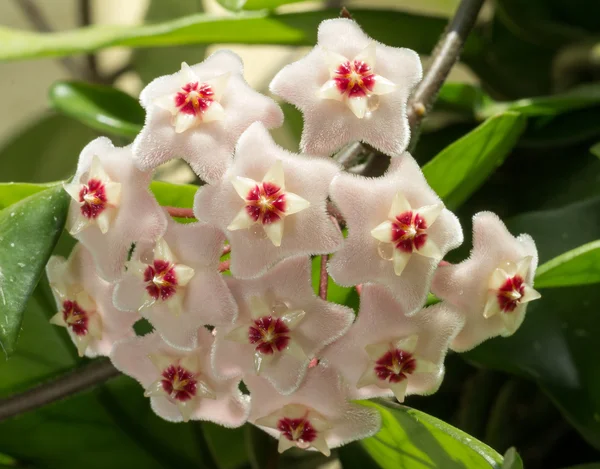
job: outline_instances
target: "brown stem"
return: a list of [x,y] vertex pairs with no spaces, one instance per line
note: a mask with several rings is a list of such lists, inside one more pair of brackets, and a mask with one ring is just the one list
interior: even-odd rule
[[328,286],[329,277],[327,270],[327,263],[330,255],[322,255],[321,258],[320,272],[319,293],[319,297],[324,300],[327,300]]
[[169,206],[164,207],[167,211],[172,217],[183,218],[195,218],[194,214],[192,209],[186,208],[173,207]]
[[100,384],[111,378],[118,376],[120,372],[107,359],[98,359],[91,362],[54,380],[40,385],[16,395],[0,400],[0,421],[5,420],[40,407]]
[[359,296],[360,296],[362,292],[362,289],[363,285],[361,284],[359,284],[355,286],[355,288]]
[[[16,0],[16,3],[21,9],[29,21],[38,31],[46,33],[52,32],[52,29],[46,18],[34,0]],[[87,78],[85,72],[76,61],[68,57],[58,59],[59,61],[72,76],[79,79],[83,79]]]

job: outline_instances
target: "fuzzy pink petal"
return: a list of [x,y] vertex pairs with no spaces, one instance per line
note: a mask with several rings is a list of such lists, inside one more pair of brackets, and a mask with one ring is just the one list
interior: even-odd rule
[[[258,419],[266,416],[289,404],[300,404],[312,408],[324,416],[332,426],[325,436],[328,446],[334,448],[355,440],[365,438],[374,434],[379,430],[381,423],[380,414],[375,410],[348,403],[344,385],[335,369],[321,366],[309,369],[305,380],[295,393],[285,396],[278,393],[267,380],[254,376],[247,376],[244,381],[251,393],[252,405],[249,421],[253,423]],[[276,437],[280,437],[278,431],[264,427],[259,427]]]
[[323,301],[315,295],[311,285],[311,264],[309,258],[299,257],[284,260],[262,277],[252,280],[227,279],[227,283],[238,305],[239,315],[234,325],[217,329],[217,336],[213,353],[213,365],[217,374],[228,376],[244,373],[254,373],[254,360],[255,346],[249,344],[240,344],[223,338],[227,333],[236,328],[250,323],[251,318],[248,306],[250,298],[257,296],[269,300],[288,303],[290,310],[302,310],[306,315],[292,331],[292,338],[303,350],[308,358],[303,362],[291,356],[278,354],[265,368],[260,374],[269,380],[281,393],[290,394],[300,383],[311,358],[316,356],[323,348],[344,334],[350,326],[354,317],[352,310],[343,306]]
[[[421,78],[422,68],[417,54],[411,50],[386,46],[369,38],[354,21],[346,19],[334,19],[322,22],[319,28],[318,45],[303,59],[284,67],[273,80],[270,87],[271,91],[297,107],[303,112],[305,123],[301,145],[302,150],[310,154],[329,155],[351,141],[361,140],[392,156],[400,156],[405,149],[409,139],[409,129],[406,117],[406,103],[412,89]],[[397,84],[393,92],[377,97],[379,105],[370,115],[362,119],[356,118],[345,102],[319,98],[316,93],[330,78],[326,51],[331,51],[352,60],[372,42],[376,42],[376,59],[374,72]]]
[[[130,147],[119,148],[114,146],[108,138],[100,137],[86,146],[81,153],[74,182],[80,182],[82,178],[89,170],[94,156],[98,157],[104,170],[113,181],[121,184],[121,199],[117,214],[107,233],[103,234],[95,224],[86,228],[74,236],[92,253],[97,266],[99,275],[109,281],[114,281],[120,277],[132,243],[152,244],[165,232],[167,220],[162,210],[148,189],[151,179],[151,174],[141,172],[134,166]],[[71,228],[80,209],[76,202],[72,200],[67,223],[67,229]]]
[[451,348],[457,351],[467,351],[489,338],[503,334],[505,327],[500,314],[487,319],[483,315],[489,287],[488,283],[493,271],[507,261],[516,263],[528,256],[532,256],[532,262],[525,282],[532,287],[538,260],[537,250],[532,237],[524,234],[516,238],[512,236],[498,216],[490,212],[480,212],[473,217],[473,248],[468,259],[459,264],[440,267],[436,273],[431,290],[439,297],[445,300],[463,314],[466,322],[464,328],[454,341]]
[[[190,353],[199,353],[202,357],[202,377],[216,394],[216,399],[202,398],[191,416],[191,420],[208,420],[229,427],[238,427],[246,421],[249,411],[249,399],[242,395],[238,388],[238,380],[218,380],[211,374],[209,355],[212,339],[211,334],[205,330],[199,330],[196,342],[199,347]],[[152,333],[142,337],[138,337],[118,343],[114,348],[111,359],[115,367],[124,373],[136,379],[145,389],[161,376],[159,372],[148,356],[156,353],[183,354],[180,350],[174,349],[164,342],[157,333]],[[153,410],[164,419],[175,422],[179,422],[183,420],[176,406],[163,397],[151,397],[151,405]]]
[[180,72],[156,79],[141,94],[142,105],[148,110],[146,124],[134,142],[133,147],[137,165],[146,170],[151,169],[173,158],[180,157],[187,161],[199,177],[208,182],[216,182],[223,175],[230,163],[235,144],[241,134],[252,122],[259,121],[269,128],[281,126],[283,119],[282,111],[274,101],[250,88],[243,78],[241,59],[230,51],[218,51],[201,63],[190,67],[202,82],[227,73],[231,73],[227,86],[219,102],[224,110],[225,116],[222,120],[202,123],[180,134],[175,133],[171,113],[153,104],[155,99],[170,93],[176,93],[180,85]]
[[367,345],[377,344],[409,337],[415,335],[419,337],[414,355],[420,359],[431,362],[439,366],[439,373],[416,373],[411,375],[408,380],[407,394],[431,394],[438,389],[443,377],[443,362],[450,343],[460,330],[463,323],[462,317],[442,304],[424,309],[412,317],[407,317],[403,307],[386,288],[376,285],[365,285],[361,291],[360,308],[357,319],[347,334],[325,349],[321,356],[332,366],[339,370],[348,383],[350,397],[354,399],[366,399],[383,396],[392,396],[391,390],[385,387],[381,388],[374,385],[356,388],[359,379],[371,364],[365,349]]
[[[114,286],[101,278],[97,275],[92,255],[81,244],[77,244],[70,255],[68,260],[54,256],[47,269],[50,285],[63,285],[69,290],[82,288],[94,302],[96,306],[95,314],[100,315],[102,326],[102,334],[99,340],[93,337],[84,355],[91,358],[98,356],[108,356],[111,352],[113,345],[117,342],[134,336],[133,324],[140,318],[139,314],[119,311],[113,306],[112,299]],[[62,301],[54,291],[58,310],[62,310]],[[55,265],[62,264],[65,268],[57,270]],[[73,339],[74,335],[71,329],[67,328],[69,334]],[[75,297],[69,297],[73,301]]]
[[[202,187],[198,192],[195,200],[194,211],[198,219],[215,225],[224,231],[231,245],[231,273],[238,278],[252,278],[261,275],[271,266],[281,260],[292,256],[329,253],[338,249],[343,239],[339,230],[331,220],[326,210],[326,200],[330,183],[340,168],[332,162],[324,159],[292,154],[276,145],[263,125],[256,122],[243,134],[238,143],[234,164],[227,172],[220,183]],[[256,224],[249,229],[231,231],[226,229],[244,206],[244,202],[235,190],[230,179],[240,176],[260,182],[277,160],[282,160],[285,177],[285,191],[296,194],[310,202],[309,208],[284,217],[284,231],[281,246],[277,247],[265,236],[261,225]]]
[[[421,308],[429,290],[429,286],[439,260],[426,257],[413,253],[406,267],[400,276],[395,275],[392,261],[382,258],[378,251],[381,243],[371,235],[371,230],[388,219],[388,214],[396,193],[402,192],[413,209],[440,203],[440,199],[428,185],[418,165],[409,154],[405,153],[402,157],[395,160],[392,166],[385,175],[379,178],[369,178],[347,174],[340,174],[333,181],[330,189],[331,197],[346,219],[348,230],[348,235],[342,248],[333,257],[329,263],[328,270],[333,279],[339,284],[349,286],[370,282],[382,284],[390,289],[406,309],[406,314],[410,314]],[[429,237],[439,248],[443,255],[460,245],[463,240],[462,230],[456,216],[445,208],[427,231]]]

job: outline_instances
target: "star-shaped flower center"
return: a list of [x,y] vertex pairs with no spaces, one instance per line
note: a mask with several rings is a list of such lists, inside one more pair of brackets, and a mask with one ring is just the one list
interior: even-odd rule
[[383,388],[389,388],[401,403],[404,399],[410,377],[416,373],[424,373],[437,372],[440,368],[435,364],[418,357],[415,353],[419,336],[414,335],[409,337],[387,342],[369,345],[364,348],[369,358],[369,365],[356,384],[357,388],[373,385]]
[[225,91],[230,77],[229,73],[206,80],[201,80],[191,68],[184,62],[179,73],[175,79],[179,82],[179,86],[174,93],[164,95],[155,100],[154,104],[170,112],[172,116],[172,122],[176,133],[182,133],[200,124],[221,120],[225,118],[225,110],[220,103],[222,96]]
[[288,404],[282,408],[266,416],[256,420],[256,424],[266,427],[272,428],[280,431],[279,445],[278,450],[281,453],[292,447],[297,447],[301,449],[306,449],[313,447],[328,457],[330,454],[330,450],[324,436],[332,427],[327,418],[322,415],[313,409],[300,404]]
[[171,365],[162,372],[162,378],[161,383],[166,394],[173,400],[185,402],[196,396],[197,390],[197,381],[194,373],[180,366]]
[[75,300],[65,300],[63,303],[62,313],[64,321],[69,329],[70,328],[72,332],[78,336],[84,336],[88,333],[89,313],[84,310]]
[[379,106],[377,96],[391,93],[396,89],[396,85],[388,79],[374,73],[376,58],[376,44],[372,42],[352,60],[332,51],[325,51],[330,73],[330,78],[318,91],[318,96],[323,99],[330,99],[345,102],[356,117],[362,119]]
[[211,86],[206,83],[192,82],[194,83],[188,83],[182,86],[180,91],[175,96],[175,104],[179,109],[180,112],[194,116],[198,116],[207,110],[210,105],[214,102],[214,92]]
[[407,378],[407,376],[413,373],[416,368],[416,360],[411,353],[401,349],[395,348],[385,353],[384,355],[375,362],[375,372],[378,378],[384,381],[388,381],[392,383],[397,383]]
[[308,208],[310,204],[307,200],[291,192],[285,191],[285,180],[282,160],[277,160],[264,177],[260,183],[252,179],[240,176],[234,177],[231,181],[237,193],[244,201],[244,206],[238,213],[227,229],[231,231],[249,228],[255,224],[260,224],[266,235],[275,246],[281,246],[284,230],[284,218]]
[[95,218],[106,209],[107,201],[105,186],[101,180],[97,179],[89,179],[87,183],[83,185],[79,193],[79,201],[81,205],[80,209],[83,216],[87,218]]
[[370,231],[371,235],[392,251],[388,257],[387,249],[378,249],[380,256],[393,261],[395,274],[400,276],[414,252],[422,256],[441,260],[442,255],[438,247],[430,238],[428,231],[439,215],[444,207],[442,203],[424,206],[414,210],[402,193],[398,192],[395,196],[388,214],[388,219]]
[[525,281],[529,272],[532,262],[532,258],[528,256],[523,258],[518,263],[508,262],[503,263],[502,266],[495,269],[489,280],[487,300],[483,313],[485,318],[490,318],[500,313],[505,326],[510,333],[514,333],[519,326],[523,316],[525,304],[541,297],[541,295],[529,285]]
[[265,316],[254,320],[248,331],[248,338],[251,344],[255,345],[257,351],[269,355],[275,352],[281,352],[286,348],[290,341],[290,330],[282,319],[271,316]]
[[152,264],[147,266],[144,275],[144,280],[146,283],[146,290],[151,297],[155,300],[167,300],[173,296],[177,291],[178,281],[174,264],[165,260],[155,259]]

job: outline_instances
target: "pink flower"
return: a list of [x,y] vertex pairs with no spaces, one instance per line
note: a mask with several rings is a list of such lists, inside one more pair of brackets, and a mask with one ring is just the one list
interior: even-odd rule
[[217,327],[215,345],[213,351],[213,364],[216,374],[225,377],[253,374],[259,374],[267,379],[282,393],[289,394],[300,385],[310,361],[322,349],[345,333],[353,322],[354,314],[349,308],[322,300],[315,295],[311,285],[311,263],[308,257],[296,257],[281,262],[262,277],[252,280],[227,279],[228,285],[238,305],[239,315],[233,326]]
[[348,402],[345,387],[336,370],[320,365],[309,370],[301,387],[293,394],[286,396],[279,394],[268,381],[260,377],[249,376],[244,380],[251,392],[252,406],[249,421],[279,440],[279,453],[283,452],[292,447],[304,449],[316,449],[328,457],[331,449],[375,434],[381,426],[381,417],[376,410]]
[[150,321],[166,342],[175,347],[189,349],[196,347],[197,330],[205,325],[220,325],[231,324],[237,313],[237,307],[223,279],[218,271],[219,260],[223,249],[224,236],[217,228],[201,223],[181,224],[169,218],[167,233],[152,248],[136,247],[131,261],[127,263],[127,271],[115,287],[114,300],[115,306],[124,311],[138,311]]
[[201,63],[190,67],[183,62],[181,71],[155,79],[141,93],[140,100],[147,113],[146,124],[134,142],[133,147],[137,165],[144,170],[150,170],[171,159],[181,157],[188,162],[199,177],[210,183],[217,181],[229,166],[236,141],[252,122],[259,121],[269,128],[281,126],[284,114],[274,101],[250,88],[243,78],[243,65],[240,58],[229,50],[215,53]]
[[330,190],[332,200],[339,208],[347,222],[348,236],[341,250],[335,254],[328,267],[330,275],[339,285],[350,286],[370,282],[381,284],[389,288],[406,309],[408,315],[421,308],[427,295],[432,277],[439,262],[448,251],[460,245],[463,240],[462,230],[456,216],[446,209],[440,199],[428,185],[419,167],[410,154],[405,153],[402,157],[394,161],[385,175],[379,178],[368,178],[345,173],[337,176],[332,183]]
[[89,143],[81,152],[76,173],[71,183],[65,183],[64,188],[72,198],[66,229],[91,252],[100,276],[109,281],[113,281],[120,277],[132,243],[154,243],[165,231],[167,222],[164,213],[148,189],[151,179],[151,174],[141,172],[134,166],[130,147],[119,148],[114,146],[108,138],[100,137]]
[[438,269],[431,290],[438,296],[454,306],[465,318],[465,325],[450,347],[457,351],[469,350],[487,339],[499,335],[510,336],[518,329],[524,319],[528,302],[540,298],[540,294],[532,288],[538,261],[537,249],[533,240],[529,235],[521,234],[516,238],[512,236],[498,216],[490,212],[480,212],[473,217],[473,249],[469,258],[460,264],[443,266]]
[[155,413],[166,420],[174,422],[193,420],[208,420],[227,427],[239,427],[246,421],[249,411],[249,398],[242,395],[238,388],[239,380],[219,380],[212,374],[210,364],[210,348],[214,337],[206,330],[200,328],[197,332],[197,348],[190,351],[182,351],[171,347],[163,342],[157,332],[123,341],[115,346],[110,358],[117,369],[134,378],[145,388],[145,395],[151,399],[151,406]]
[[238,278],[251,278],[260,275],[277,262],[290,256],[328,253],[336,250],[343,240],[340,230],[331,220],[326,210],[326,201],[330,183],[339,170],[337,165],[325,159],[292,154],[276,145],[263,125],[255,122],[241,137],[238,143],[233,164],[218,185],[201,187],[196,197],[194,211],[198,219],[216,225],[224,231],[231,245],[231,273]]
[[328,156],[348,143],[357,140],[362,141],[391,156],[400,156],[407,146],[409,139],[409,129],[406,113],[406,104],[413,87],[421,80],[422,68],[418,55],[412,50],[386,46],[368,37],[354,21],[346,19],[334,19],[321,22],[318,32],[318,44],[306,57],[283,68],[275,77],[270,86],[271,91],[300,109],[304,117],[304,126],[301,143],[302,152]]
[[78,350],[79,355],[92,358],[98,356],[108,356],[117,341],[135,336],[133,324],[139,319],[139,315],[134,313],[124,313],[115,309],[112,302],[113,285],[98,277],[91,254],[80,244],[76,244],[68,259],[58,256],[52,256],[47,264],[46,271],[59,311],[49,320],[52,324],[65,327]]
[[443,362],[450,343],[460,330],[463,324],[463,318],[443,303],[424,309],[411,317],[407,317],[403,307],[386,288],[376,285],[365,285],[361,292],[359,313],[356,321],[348,332],[341,338],[330,346],[321,354],[322,358],[339,371],[348,383],[350,399],[361,399],[393,395],[402,403],[405,395],[416,394],[431,394],[439,388],[444,374]]

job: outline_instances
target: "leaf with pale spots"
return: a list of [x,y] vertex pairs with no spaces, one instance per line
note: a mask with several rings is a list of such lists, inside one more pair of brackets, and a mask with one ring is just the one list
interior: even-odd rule
[[382,428],[377,434],[358,443],[369,456],[360,453],[356,445],[341,448],[342,460],[347,449],[358,452],[361,459],[370,458],[382,469],[395,469],[401,467],[405,469],[448,468],[474,468],[501,469],[503,461],[502,456],[488,446],[460,430],[421,411],[382,400],[376,401],[360,401],[365,406],[376,408],[382,416]]
[[14,352],[20,329],[24,311],[28,301],[57,242],[65,223],[70,198],[59,185],[33,195],[17,203],[6,208],[0,212],[0,345],[7,357]]
[[58,81],[49,89],[49,99],[54,108],[68,116],[100,132],[132,138],[138,134],[144,122],[144,111],[136,99],[113,87],[74,81]]
[[516,144],[518,139],[525,127],[526,118],[518,112],[505,112],[489,119],[472,131],[447,147],[432,160],[423,167],[423,172],[431,186],[443,200],[448,208],[453,210],[458,207],[474,193],[505,159]]

